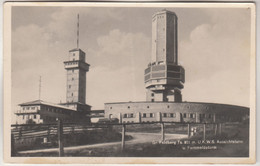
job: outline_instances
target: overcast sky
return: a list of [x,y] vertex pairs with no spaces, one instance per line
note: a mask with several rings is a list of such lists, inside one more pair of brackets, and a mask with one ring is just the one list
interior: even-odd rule
[[[17,104],[38,99],[39,91],[39,76],[42,75],[42,88],[41,99],[50,102],[57,103],[66,101],[66,73],[63,62],[68,60],[68,51],[76,47],[76,29],[77,13],[80,13],[80,48],[86,52],[86,62],[91,65],[87,77],[87,96],[86,103],[91,105],[93,109],[104,109],[104,103],[124,101],[145,101],[144,71],[151,59],[151,18],[154,13],[164,8],[123,8],[51,7],[12,7],[12,101],[13,111]],[[250,9],[244,8],[237,9],[225,8],[211,8],[166,8],[177,13],[178,19],[179,62],[186,70],[186,81],[182,92],[184,101],[199,102],[209,102],[249,106],[249,82],[250,76],[249,72],[250,48]]]

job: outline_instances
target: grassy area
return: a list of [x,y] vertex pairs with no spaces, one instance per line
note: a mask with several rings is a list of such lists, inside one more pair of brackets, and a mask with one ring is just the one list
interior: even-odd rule
[[[63,137],[64,143],[64,147],[76,146],[83,145],[88,145],[92,144],[101,143],[112,142],[121,141],[122,136],[121,133],[117,132],[113,130],[90,130],[92,131],[87,131],[80,133],[76,133],[64,134],[64,139]],[[57,135],[53,136],[51,136],[49,142],[45,144],[44,145],[42,140],[37,139],[31,144],[29,144],[25,146],[16,147],[17,152],[18,151],[33,150],[40,149],[53,148],[57,148],[58,146],[58,142]],[[124,139],[129,140],[133,138],[130,136],[126,136]],[[14,155],[16,154],[15,152]]]
[[[213,126],[208,126],[207,129],[206,138],[207,142],[202,143],[201,141],[203,140],[202,126],[197,126],[198,130],[197,134],[189,139],[178,140],[183,144],[160,144],[162,143],[155,144],[151,142],[142,143],[136,144],[128,144],[126,141],[126,149],[122,153],[120,144],[117,144],[109,146],[101,146],[93,148],[89,148],[72,150],[67,150],[64,156],[74,156],[103,157],[248,157],[249,153],[249,124],[235,124],[233,125],[229,125],[223,126],[222,134],[217,136],[214,135]],[[143,132],[143,131],[156,133],[160,132],[160,125],[153,125],[149,127],[148,124],[146,128],[136,125],[131,127],[127,126],[127,131],[130,132]],[[166,133],[175,133],[174,130],[178,133],[187,133],[187,127],[183,126],[178,126],[170,125],[165,127]],[[33,154],[33,156],[53,156],[57,156],[58,152],[48,152],[46,153],[37,153]],[[216,147],[216,149],[196,149],[196,147]],[[184,144],[184,141],[189,142],[195,141],[196,144]],[[222,143],[224,142],[231,141],[241,141],[238,143]],[[23,156],[32,156],[32,155],[28,154],[23,154]],[[120,127],[114,129],[114,131],[120,130]],[[167,140],[170,142],[173,142],[177,140]],[[212,143],[213,140],[216,143]]]

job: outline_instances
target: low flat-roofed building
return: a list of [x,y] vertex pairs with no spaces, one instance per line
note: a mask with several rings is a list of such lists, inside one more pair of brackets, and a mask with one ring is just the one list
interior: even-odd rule
[[38,124],[43,123],[55,123],[57,119],[57,118],[61,119],[65,122],[90,122],[90,118],[88,117],[89,111],[87,110],[82,110],[80,111],[75,108],[75,109],[67,107],[67,106],[56,104],[51,103],[40,100],[36,100],[34,101],[28,102],[20,104],[19,103],[20,109],[15,111],[16,116],[17,114],[17,119],[16,123],[19,124],[34,123]]
[[125,123],[156,122],[160,121],[167,122],[178,122],[201,123],[210,123],[233,122],[239,122],[248,118],[249,114],[249,108],[239,106],[223,104],[210,103],[188,102],[180,102],[182,103],[174,102],[123,102],[119,103],[105,103],[105,118],[111,119],[114,118],[118,118],[119,123]]

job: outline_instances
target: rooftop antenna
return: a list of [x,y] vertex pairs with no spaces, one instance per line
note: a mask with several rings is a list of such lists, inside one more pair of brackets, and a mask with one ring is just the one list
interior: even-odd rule
[[79,13],[77,16],[77,48],[79,48]]
[[41,98],[41,77],[40,75],[39,82],[39,101]]

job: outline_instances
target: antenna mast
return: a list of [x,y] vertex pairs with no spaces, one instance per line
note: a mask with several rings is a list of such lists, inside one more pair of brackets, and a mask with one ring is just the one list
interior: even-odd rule
[[39,101],[41,98],[41,77],[40,75],[39,82]]
[[79,13],[77,16],[77,48],[79,48]]

